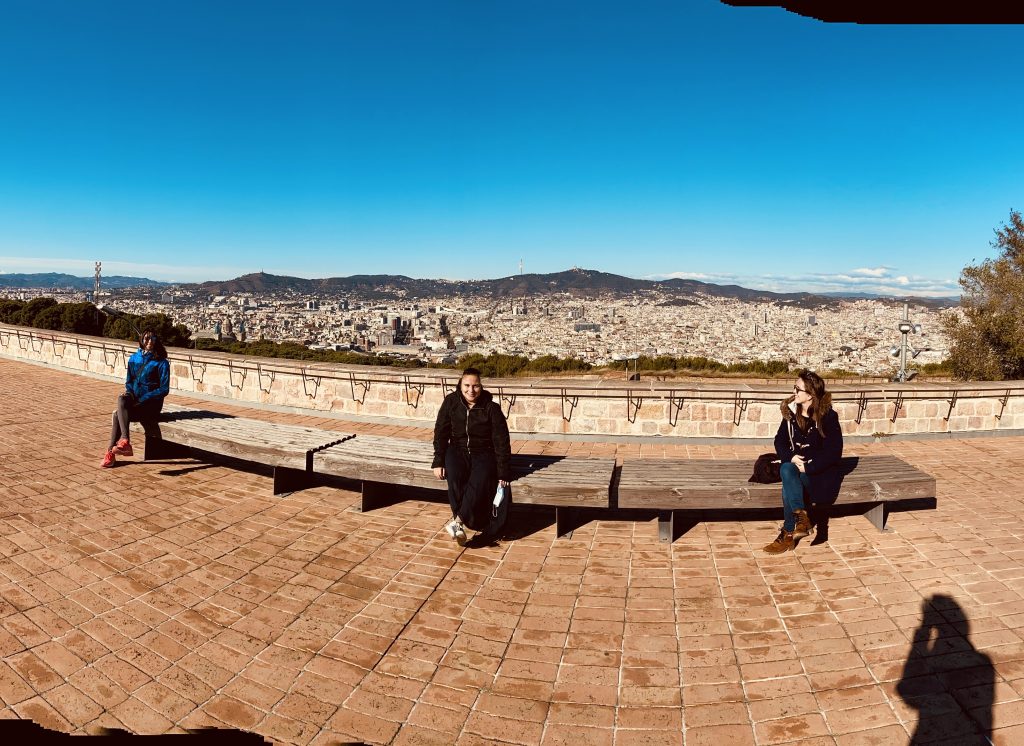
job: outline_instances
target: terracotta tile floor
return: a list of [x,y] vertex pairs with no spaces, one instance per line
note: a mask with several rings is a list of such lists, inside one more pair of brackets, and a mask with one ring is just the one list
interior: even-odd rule
[[[146,464],[134,459],[113,470],[98,469],[118,385],[0,359],[0,717],[28,718],[61,731],[84,733],[105,725],[149,734],[228,725],[286,743],[473,744],[883,744],[915,742],[980,743],[979,724],[991,720],[996,744],[1024,743],[1024,515],[1019,486],[1024,476],[1024,439],[906,440],[852,445],[848,453],[893,453],[938,477],[939,510],[892,515],[893,532],[881,535],[863,517],[833,518],[829,542],[771,559],[758,549],[773,537],[777,522],[701,523],[669,546],[658,544],[655,522],[592,521],[561,542],[544,514],[522,515],[525,537],[488,549],[460,549],[443,534],[446,504],[407,501],[363,515],[352,510],[357,494],[324,486],[273,499],[268,476],[189,460]],[[651,447],[650,453],[753,458],[763,446]],[[384,433],[391,427],[236,409],[275,420]],[[594,443],[536,443],[537,448],[593,453]],[[641,455],[637,444],[613,449],[620,458]],[[397,428],[407,437],[426,437],[420,428]]]

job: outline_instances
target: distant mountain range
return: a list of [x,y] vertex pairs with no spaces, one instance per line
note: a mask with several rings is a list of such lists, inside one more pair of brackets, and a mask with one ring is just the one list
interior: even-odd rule
[[[902,298],[866,293],[780,293],[746,288],[736,285],[720,285],[687,279],[643,280],[592,270],[576,268],[557,273],[516,275],[497,279],[460,281],[416,279],[401,275],[366,275],[313,279],[268,274],[263,272],[248,274],[229,280],[189,284],[173,283],[180,287],[213,295],[293,293],[299,295],[350,295],[367,298],[462,296],[492,298],[538,296],[565,293],[582,298],[598,294],[631,295],[659,291],[670,298],[661,302],[676,305],[691,303],[697,294],[748,301],[791,303],[805,307],[836,306],[842,301],[863,298],[878,300],[903,300]],[[0,274],[0,287],[68,287],[83,290],[93,288],[93,278],[50,273],[46,274]],[[115,276],[102,278],[104,288],[164,287],[172,284],[141,278]],[[932,307],[956,306],[958,299],[911,297],[913,302]]]
[[[0,275],[0,287],[35,288],[69,288],[77,290],[91,290],[94,286],[94,279],[90,277],[81,277],[60,273],[40,273],[30,274],[10,273]],[[121,276],[102,276],[102,285],[106,288],[126,288],[150,286],[165,286],[171,284],[144,278]]]
[[[213,295],[256,294],[291,292],[302,295],[323,294],[387,298],[403,293],[405,297],[474,296],[494,298],[539,296],[562,293],[583,297],[600,293],[628,295],[659,291],[673,298],[670,303],[685,304],[698,294],[748,301],[786,302],[809,307],[834,306],[845,300],[864,298],[880,300],[903,300],[899,298],[874,294],[836,293],[815,294],[806,292],[780,293],[746,288],[736,285],[720,285],[687,279],[643,280],[592,270],[575,268],[561,272],[545,274],[526,274],[488,280],[457,281],[416,279],[401,275],[360,275],[319,279],[308,279],[259,273],[248,274],[228,281],[206,282],[196,286]],[[932,307],[956,306],[958,299],[912,297],[913,302]]]

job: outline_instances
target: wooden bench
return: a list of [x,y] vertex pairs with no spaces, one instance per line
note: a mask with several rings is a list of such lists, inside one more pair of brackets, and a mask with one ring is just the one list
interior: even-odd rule
[[144,460],[178,457],[189,448],[273,467],[273,491],[276,496],[299,489],[308,484],[312,472],[313,453],[352,438],[354,434],[274,423],[166,404],[159,421],[161,438],[147,437]]
[[[642,508],[659,510],[659,539],[670,543],[675,537],[674,513],[689,511],[713,511],[758,508],[777,508],[781,513],[781,484],[760,484],[747,481],[752,472],[753,460],[716,460],[632,459],[624,462],[618,485],[618,508]],[[891,510],[923,509],[936,508],[936,482],[934,478],[894,456],[844,457],[840,467],[844,475],[836,505],[864,506],[863,515],[881,531],[885,531],[888,514]]]
[[[361,482],[361,510],[366,511],[394,496],[396,485],[446,491],[446,482],[436,478],[430,466],[433,454],[432,444],[428,442],[369,435],[357,435],[356,437],[317,451],[313,455],[312,472],[357,480]],[[610,486],[615,466],[614,458],[567,457],[514,454],[511,460],[513,503],[551,506],[555,508],[556,529],[560,537],[571,535],[571,513],[578,508],[608,508]]]

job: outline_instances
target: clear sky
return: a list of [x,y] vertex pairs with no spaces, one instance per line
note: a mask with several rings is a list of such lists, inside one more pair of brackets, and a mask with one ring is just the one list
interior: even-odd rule
[[484,278],[526,272],[551,272],[578,266],[637,277],[681,276],[769,289],[859,289],[928,295],[955,295],[961,268],[991,255],[992,231],[1024,205],[1023,26],[832,26],[772,8],[733,8],[713,0],[393,1],[0,0],[0,272],[64,271],[88,276],[99,259],[106,273],[186,281],[227,278],[258,270],[307,277],[394,272],[417,277]]

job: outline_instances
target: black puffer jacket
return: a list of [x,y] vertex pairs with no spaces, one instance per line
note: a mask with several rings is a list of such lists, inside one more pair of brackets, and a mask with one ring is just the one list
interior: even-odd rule
[[795,397],[788,397],[781,405],[782,419],[774,441],[776,452],[784,464],[790,461],[797,454],[805,456],[805,470],[810,479],[810,498],[812,502],[829,503],[836,501],[842,480],[842,474],[839,467],[843,451],[843,438],[838,416],[831,404],[831,394],[825,393],[820,404],[822,414],[820,432],[813,419],[804,419],[806,430],[801,429],[789,406]]
[[471,453],[490,452],[495,455],[498,479],[507,481],[511,478],[510,473],[511,445],[506,419],[499,405],[488,391],[482,391],[474,407],[470,408],[461,393],[457,391],[446,396],[439,410],[434,430],[432,469],[445,466],[445,456],[449,447],[467,450]]

